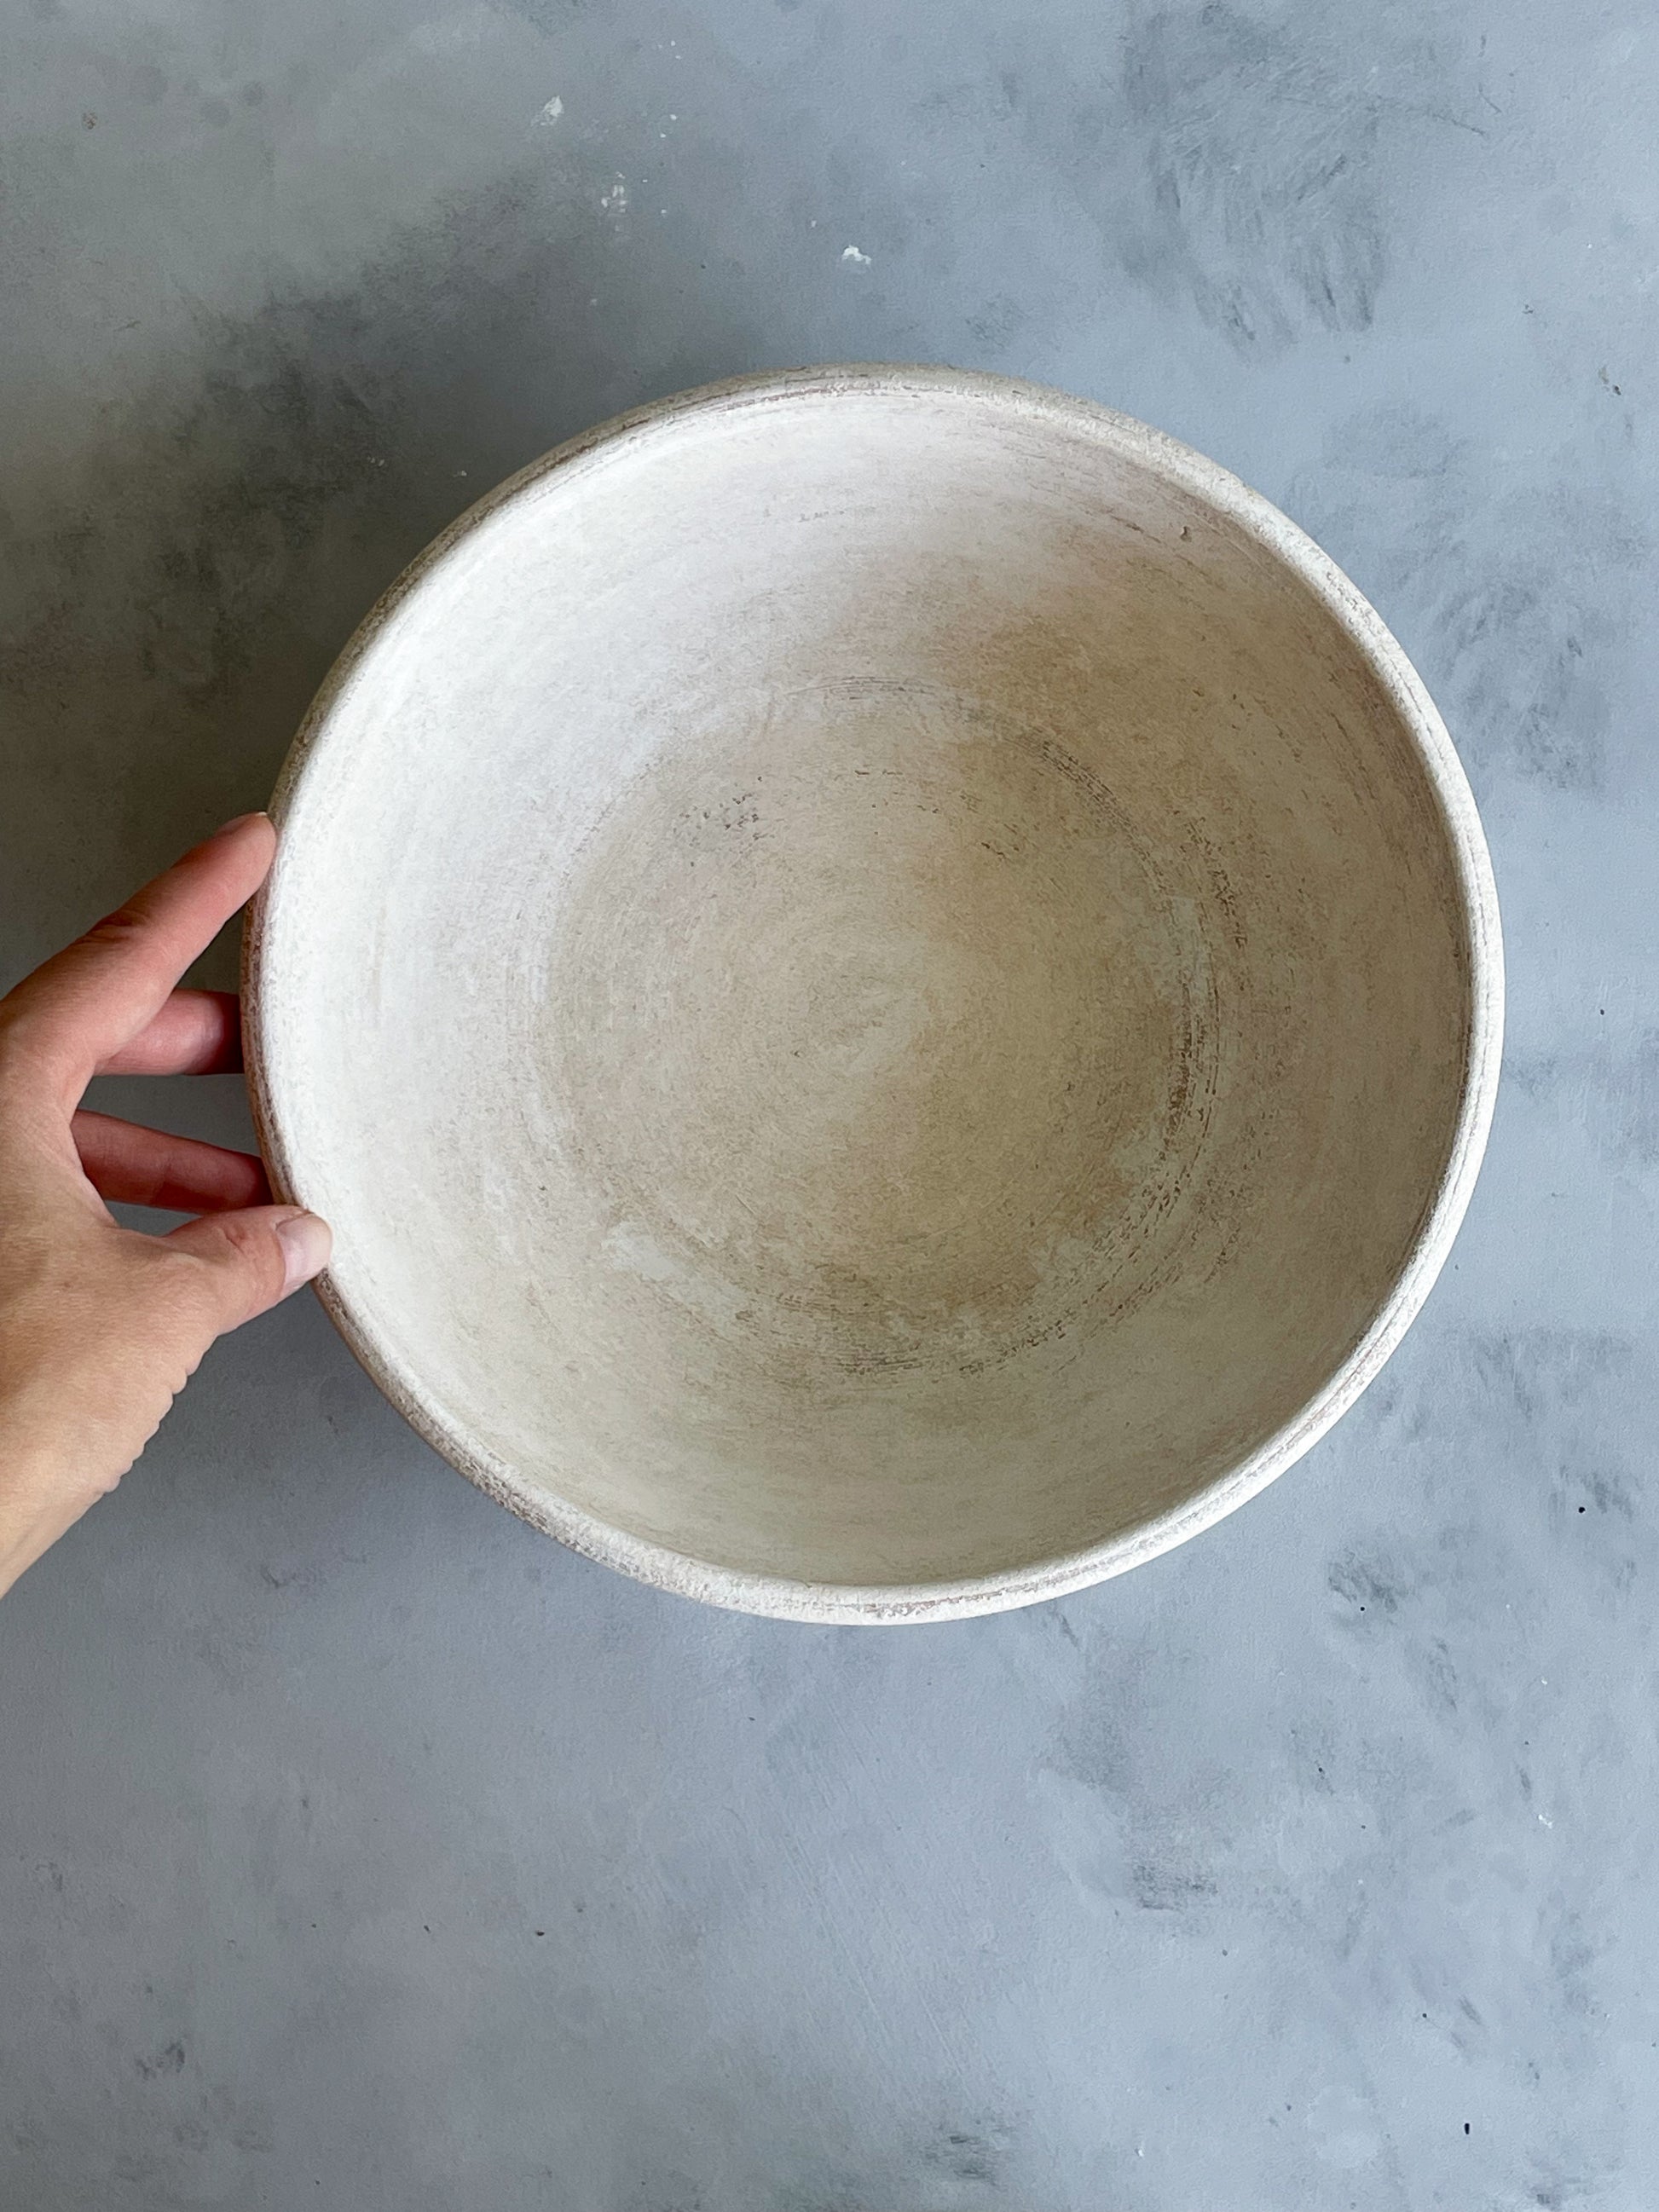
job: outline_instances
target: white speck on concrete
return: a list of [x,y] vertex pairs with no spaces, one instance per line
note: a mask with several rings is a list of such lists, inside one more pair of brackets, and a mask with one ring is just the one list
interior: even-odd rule
[[864,252],[855,245],[849,244],[844,248],[841,258],[843,263],[861,267],[870,266],[872,258]]
[[544,126],[551,125],[557,121],[563,112],[563,104],[561,97],[556,94],[549,100],[540,111],[537,119],[538,124]]
[[629,195],[625,179],[619,173],[611,186],[600,196],[600,205],[613,215],[625,213],[629,205]]

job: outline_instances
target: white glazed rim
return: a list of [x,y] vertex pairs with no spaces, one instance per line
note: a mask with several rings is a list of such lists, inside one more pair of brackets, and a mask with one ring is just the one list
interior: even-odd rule
[[[1504,988],[1500,921],[1491,861],[1472,792],[1443,720],[1406,654],[1361,592],[1309,537],[1264,498],[1210,459],[1127,416],[1025,380],[939,367],[856,364],[761,373],[683,392],[623,414],[556,448],[493,489],[437,537],[376,603],[340,654],[305,717],[282,769],[270,806],[280,829],[312,763],[331,741],[333,709],[387,619],[487,517],[544,477],[673,436],[688,417],[790,403],[831,404],[847,393],[945,397],[1029,422],[1063,423],[1206,504],[1275,556],[1328,609],[1366,659],[1409,733],[1437,798],[1455,857],[1472,982],[1460,1115],[1442,1177],[1412,1249],[1359,1342],[1298,1413],[1230,1471],[1170,1511],[1096,1545],[988,1576],[894,1586],[805,1582],[713,1565],[627,1532],[537,1486],[459,1428],[377,1336],[374,1318],[322,1277],[316,1286],[324,1306],[360,1363],[424,1439],[492,1498],[576,1552],[658,1588],[746,1613],[822,1624],[941,1621],[1006,1610],[1065,1595],[1140,1565],[1208,1528],[1253,1497],[1311,1448],[1371,1383],[1420,1310],[1449,1254],[1474,1188],[1494,1110],[1501,1051]],[[273,1191],[284,1202],[305,1203],[305,1164],[293,1158],[277,1105],[277,1053],[267,1015],[266,928],[289,874],[281,845],[271,875],[248,915],[243,952],[245,1050],[252,1113]]]

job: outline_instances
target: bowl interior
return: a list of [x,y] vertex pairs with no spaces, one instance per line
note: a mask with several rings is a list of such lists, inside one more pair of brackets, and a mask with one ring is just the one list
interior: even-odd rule
[[452,536],[349,655],[303,750],[260,929],[258,1028],[264,1115],[284,1182],[335,1224],[332,1298],[360,1350],[429,1435],[488,1487],[580,1545],[673,1581],[677,1554],[742,1602],[744,1577],[862,1589],[994,1582],[1121,1540],[1180,1511],[1258,1454],[1327,1387],[1388,1303],[1441,1191],[1464,1097],[1472,1016],[1471,924],[1445,804],[1401,696],[1322,592],[1156,439],[1087,410],[896,378],[740,394],[660,416],[523,482]]

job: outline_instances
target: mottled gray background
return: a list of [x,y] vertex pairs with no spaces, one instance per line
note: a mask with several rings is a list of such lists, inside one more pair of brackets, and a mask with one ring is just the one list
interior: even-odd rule
[[[1647,0],[1139,4],[1139,0],[7,0],[3,38],[3,937],[9,977],[222,817],[261,802],[308,693],[375,592],[469,497],[562,436],[633,401],[739,369],[830,357],[939,359],[1036,375],[1139,413],[1227,462],[1309,526],[1376,599],[1440,698],[1492,836],[1511,961],[1508,1073],[1485,1176],[1452,1267],[1385,1379],[1307,1462],[1220,1529],[1125,1581],[1019,1616],[916,1632],[815,1631],[705,1613],[570,1559],[469,1490],[380,1401],[308,1298],[222,1346],[138,1469],[0,1610],[0,2201],[9,2212],[1200,2212],[1306,2207],[1651,2209],[1659,2201],[1659,1525],[1654,1243],[1659,1152],[1655,691],[1659,20]],[[221,1134],[243,1126],[234,1082],[127,1087],[128,1102]]]

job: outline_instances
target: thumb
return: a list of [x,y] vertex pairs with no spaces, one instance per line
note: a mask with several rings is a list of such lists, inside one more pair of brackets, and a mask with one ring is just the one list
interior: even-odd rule
[[198,1261],[203,1306],[202,1320],[211,1338],[235,1328],[276,1305],[326,1267],[331,1248],[331,1232],[320,1218],[292,1206],[270,1206],[222,1212],[199,1217],[170,1233],[162,1242]]

